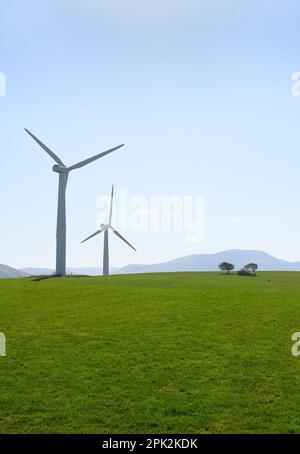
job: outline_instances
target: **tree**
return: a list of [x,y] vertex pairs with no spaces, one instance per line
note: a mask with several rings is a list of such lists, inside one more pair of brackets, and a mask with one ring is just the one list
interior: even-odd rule
[[249,264],[245,266],[245,270],[249,272],[249,271],[253,273],[254,276],[256,276],[256,270],[258,269],[258,265],[254,263],[249,263]]
[[251,273],[247,270],[245,269],[247,268],[242,268],[236,273],[240,276],[251,276]]
[[226,262],[221,262],[223,263],[219,264],[219,269],[222,271],[227,271],[228,274],[230,274],[230,271],[234,270],[234,265],[230,263]]

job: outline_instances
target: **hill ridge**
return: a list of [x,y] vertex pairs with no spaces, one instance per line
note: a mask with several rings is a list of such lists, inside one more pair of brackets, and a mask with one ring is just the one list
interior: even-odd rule
[[[278,258],[264,251],[247,249],[228,249],[221,252],[200,254],[192,254],[167,261],[159,263],[149,264],[132,264],[119,268],[111,268],[111,274],[132,274],[162,272],[210,271],[217,271],[219,263],[222,261],[232,262],[237,270],[250,262],[257,262],[259,270],[272,271],[300,271],[300,261],[289,261]],[[46,268],[24,268],[19,270],[6,265],[0,265],[0,278],[12,278],[23,277],[27,275],[50,274],[54,273],[54,270]],[[76,275],[100,275],[102,271],[101,266],[98,267],[88,267],[68,268],[68,272]]]

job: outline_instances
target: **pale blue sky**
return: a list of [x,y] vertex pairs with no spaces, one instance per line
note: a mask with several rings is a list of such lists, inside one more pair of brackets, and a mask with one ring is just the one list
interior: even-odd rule
[[68,190],[68,266],[96,266],[101,262],[102,244],[98,239],[82,247],[79,242],[95,229],[97,197],[109,192],[111,184],[127,188],[130,195],[204,195],[206,209],[206,232],[201,243],[186,243],[184,233],[126,233],[127,238],[139,249],[137,255],[116,239],[111,242],[111,264],[118,266],[130,263],[152,263],[194,253],[213,252],[229,248],[262,249],[282,258],[300,260],[300,181],[298,177],[300,164],[300,98],[291,96],[291,74],[300,70],[300,2],[289,0],[283,2],[247,0],[206,0],[148,1],[54,0],[32,1],[0,0],[0,70],[7,76],[7,96],[0,99],[1,194],[0,262],[17,267],[54,265],[57,192],[57,176],[51,172],[52,162],[22,130],[26,126],[69,164],[121,143],[128,144],[125,149],[71,175]]

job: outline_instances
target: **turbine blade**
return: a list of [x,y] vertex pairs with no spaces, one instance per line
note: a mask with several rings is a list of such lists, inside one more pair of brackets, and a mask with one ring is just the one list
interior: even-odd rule
[[108,150],[95,156],[80,162],[68,168],[69,171],[80,168],[101,158],[108,154],[109,154],[118,149],[124,146],[124,144],[118,146]]
[[32,139],[42,147],[52,159],[54,159],[55,162],[61,166],[65,167],[65,165],[57,155],[53,152],[44,144],[28,130],[25,127],[25,131],[32,137]]
[[109,225],[111,225],[112,217],[113,206],[114,190],[114,185],[112,186],[111,199],[110,213],[109,218]]
[[113,229],[112,229],[114,234],[120,238],[122,240],[135,251],[137,250],[123,237],[120,233]]
[[94,237],[103,232],[103,230],[101,229],[99,230],[93,234],[91,235],[87,238],[81,242],[81,244],[84,243],[90,239]]

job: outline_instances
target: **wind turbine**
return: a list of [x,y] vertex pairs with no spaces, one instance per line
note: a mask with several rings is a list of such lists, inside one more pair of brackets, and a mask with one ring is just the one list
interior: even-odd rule
[[53,166],[53,171],[59,174],[58,208],[57,215],[56,253],[56,275],[60,275],[62,276],[66,275],[66,191],[69,173],[74,170],[78,169],[87,165],[124,146],[124,144],[118,146],[96,155],[69,167],[67,167],[57,155],[53,152],[29,131],[26,128],[25,130],[33,139],[39,145],[46,151],[46,153],[58,164]]
[[113,205],[114,191],[114,186],[112,186],[111,199],[110,209],[109,216],[109,220],[108,224],[101,224],[100,229],[90,236],[81,242],[81,244],[87,241],[103,232],[104,232],[104,240],[103,263],[103,275],[105,276],[109,275],[109,253],[108,234],[109,230],[110,230],[130,247],[135,251],[137,250],[117,231],[113,228],[111,224],[112,218]]

